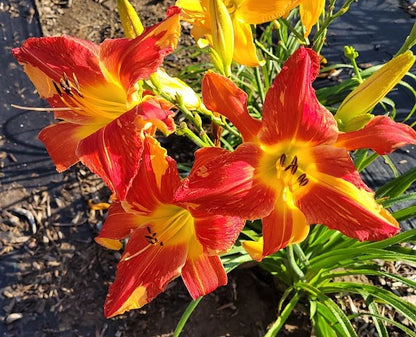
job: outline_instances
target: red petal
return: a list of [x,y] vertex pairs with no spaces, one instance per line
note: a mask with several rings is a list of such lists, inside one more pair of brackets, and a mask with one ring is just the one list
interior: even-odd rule
[[264,237],[263,257],[267,256],[285,247],[289,244],[303,241],[309,232],[309,228],[304,215],[296,206],[291,206],[287,204],[287,200],[280,199],[276,200],[275,208],[270,215],[263,219],[263,239]]
[[[136,107],[141,118],[142,122],[140,126],[147,129],[147,133],[153,135],[157,128],[166,135],[172,133],[175,129],[175,124],[173,118],[174,113],[163,106],[163,102],[160,102],[158,98],[149,96],[147,96],[141,104]],[[155,127],[149,129],[149,122]]]
[[120,82],[128,95],[138,90],[135,86],[138,80],[145,79],[155,72],[163,61],[163,58],[167,51],[162,51],[156,44],[158,40],[155,36],[143,40],[142,35],[134,39],[110,39],[106,40],[101,44],[100,53],[100,60],[102,64],[106,69],[113,80]]
[[247,110],[247,94],[236,86],[232,81],[220,75],[213,72],[208,72],[204,77],[202,83],[202,94],[204,103],[208,108],[214,112],[217,112],[226,117],[237,127],[245,141],[255,141],[262,122],[255,119],[250,116]]
[[191,296],[194,300],[199,297],[210,293],[218,287],[227,284],[227,276],[225,272],[220,259],[217,255],[212,256],[202,255],[192,259],[188,259],[182,270],[182,278]]
[[162,148],[156,140],[150,137],[145,137],[144,148],[141,165],[137,174],[134,179],[126,197],[126,199],[136,211],[145,212],[151,212],[161,203],[172,203],[173,197],[180,183],[180,179],[175,161],[166,155],[166,150]]
[[308,223],[313,224],[322,224],[337,230],[350,237],[362,240],[381,240],[396,234],[399,230],[399,226],[397,222],[389,213],[376,203],[372,194],[366,191],[359,189],[353,185],[341,179],[323,175],[321,175],[318,182],[310,181],[306,188],[308,188],[308,192],[298,196],[297,204],[306,216]]
[[274,195],[274,191],[263,185],[258,182],[255,177],[255,172],[261,153],[261,149],[250,143],[244,143],[237,148],[234,152],[230,152],[217,148],[204,148],[197,151],[194,165],[190,173],[189,177],[185,179],[183,184],[178,190],[176,196],[176,200],[194,205],[199,209],[218,214],[241,217],[245,219],[255,219],[260,218],[269,214],[273,207]]
[[371,191],[362,180],[355,166],[348,153],[345,149],[339,148],[329,145],[320,145],[322,146],[317,146],[310,149],[313,153],[315,168],[318,172],[342,179],[350,182],[359,188]]
[[28,38],[21,47],[13,49],[13,54],[21,64],[29,64],[39,69],[49,77],[58,83],[64,72],[71,80],[74,73],[82,86],[88,84],[105,81],[99,65],[98,55],[99,53],[99,47],[92,42],[68,36],[63,36],[59,37]]
[[187,245],[165,247],[155,244],[153,245],[148,242],[145,237],[148,233],[146,228],[139,228],[133,232],[126,247],[126,250],[122,258],[117,267],[117,272],[115,281],[110,287],[106,300],[104,308],[105,317],[111,317],[133,309],[139,308],[149,302],[165,289],[169,282],[180,275],[182,267],[185,263],[186,259]]
[[313,144],[332,143],[337,138],[338,132],[336,122],[331,113],[319,104],[312,86],[312,82],[319,72],[319,58],[317,54],[309,49],[301,47],[287,60],[284,66],[266,95],[263,111],[263,126],[260,132],[260,138],[262,142],[272,145],[278,143],[279,141],[295,139],[301,141],[309,142]]
[[371,149],[381,155],[387,154],[402,146],[409,144],[416,144],[416,132],[410,127],[404,124],[395,122],[388,117],[384,116],[376,116],[361,130],[340,134],[335,145],[349,150],[353,150],[367,148]]
[[207,253],[218,253],[223,252],[231,248],[235,242],[239,234],[244,227],[245,221],[238,217],[228,217],[190,210],[195,220],[195,230],[198,240],[204,248]]
[[144,39],[151,37],[157,37],[157,44],[160,48],[164,48],[175,49],[178,43],[179,38],[180,34],[180,19],[181,9],[177,7],[173,6],[168,8],[166,15],[168,15],[166,19],[155,25],[147,28],[144,31],[140,36]]
[[109,207],[108,215],[102,228],[99,234],[95,239],[97,243],[101,243],[103,239],[121,240],[127,237],[133,229],[137,228],[139,224],[138,221],[137,216],[131,213],[127,213],[123,208],[120,202],[115,202]]
[[119,199],[124,199],[131,182],[138,169],[142,153],[142,138],[140,135],[140,130],[137,130],[135,123],[137,113],[137,109],[133,109],[121,116],[109,124],[81,141],[78,147],[77,154],[83,163],[95,173],[99,175],[112,190],[117,193]]
[[44,143],[49,154],[56,166],[58,172],[62,172],[79,161],[78,157],[76,154],[76,150],[80,141],[89,133],[95,132],[93,128],[91,131],[91,127],[64,122],[51,125],[43,129],[39,134],[39,139]]

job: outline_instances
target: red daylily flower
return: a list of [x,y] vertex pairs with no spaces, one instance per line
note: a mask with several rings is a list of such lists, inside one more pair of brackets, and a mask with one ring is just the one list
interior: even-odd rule
[[203,211],[195,210],[192,201],[188,203],[174,202],[174,195],[181,184],[175,161],[166,155],[166,151],[152,137],[145,137],[142,163],[124,200],[118,201],[111,205],[107,219],[96,241],[107,248],[119,250],[122,246],[119,240],[129,237],[125,250],[118,265],[115,282],[110,286],[104,309],[106,317],[111,317],[142,306],[149,302],[165,289],[168,283],[176,277],[181,276],[193,299],[206,294],[227,283],[227,277],[218,254],[231,248],[244,225],[244,220],[239,217],[214,215]]
[[398,146],[416,142],[416,132],[409,127],[392,121],[387,117],[377,117],[362,130],[349,133],[340,133],[333,115],[319,104],[311,84],[319,72],[319,58],[311,49],[299,48],[288,60],[267,94],[264,104],[262,120],[253,119],[246,110],[246,94],[235,86],[230,80],[212,72],[207,73],[203,81],[202,92],[205,106],[227,117],[241,132],[244,142],[233,152],[215,148],[205,148],[198,151],[193,169],[176,196],[176,200],[184,202],[191,200],[199,204],[199,208],[226,215],[237,215],[247,219],[263,218],[263,240],[257,243],[246,243],[246,247],[253,258],[259,260],[291,243],[301,242],[308,233],[310,224],[322,224],[359,240],[378,240],[391,236],[400,230],[396,220],[375,201],[373,192],[362,181],[347,151],[358,148],[369,148],[384,154],[392,151]]
[[[63,171],[80,160],[96,173],[100,175],[112,189],[123,196],[129,184],[129,179],[137,171],[142,150],[142,138],[144,133],[153,134],[156,127],[166,134],[175,130],[171,112],[163,108],[163,104],[156,97],[148,96],[142,97],[142,90],[139,81],[148,77],[157,70],[164,57],[176,47],[180,29],[179,21],[180,9],[170,8],[166,19],[160,23],[147,29],[136,39],[109,39],[98,45],[91,42],[69,36],[34,38],[30,38],[19,48],[15,48],[12,52],[36,87],[41,97],[46,98],[54,111],[54,115],[60,122],[47,127],[40,132],[39,137],[44,143],[59,172]],[[116,180],[110,178],[116,171],[121,174]]]

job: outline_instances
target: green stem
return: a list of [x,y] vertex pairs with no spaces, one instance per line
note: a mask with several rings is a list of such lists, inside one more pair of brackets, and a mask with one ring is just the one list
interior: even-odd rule
[[273,324],[264,336],[265,337],[275,337],[283,326],[293,310],[298,302],[301,296],[297,291],[292,298],[286,306]]
[[334,20],[338,17],[343,15],[348,11],[349,7],[354,0],[347,0],[340,9],[336,13],[332,15],[332,12],[335,1],[333,1],[330,5],[330,12],[326,19],[322,24],[320,28],[316,33],[313,39],[313,41],[312,45],[314,46],[314,50],[319,53],[322,48],[323,45],[325,40],[324,35],[325,37],[328,26],[332,23],[333,19]]
[[182,331],[187,321],[194,310],[202,299],[204,297],[200,297],[194,301],[191,302],[186,309],[182,315],[179,322],[178,323],[174,332],[173,337],[178,337]]
[[180,136],[185,136],[197,145],[197,146],[202,147],[209,147],[213,145],[211,145],[206,143],[191,130],[190,130],[185,122],[181,122],[179,126],[177,126],[176,134]]
[[360,84],[363,83],[363,78],[362,80],[361,72],[357,64],[355,59],[353,58],[352,57],[351,61],[357,80]]
[[301,245],[296,244],[292,244],[294,251],[301,261],[306,267],[309,266],[309,261],[304,252],[300,246]]
[[281,60],[271,52],[268,50],[266,48],[262,43],[257,40],[254,40],[255,45],[258,47],[274,61],[278,62],[280,65],[281,61]]
[[237,137],[241,137],[240,133],[235,129],[229,125],[225,122],[223,122],[221,118],[216,116],[209,110],[201,106],[198,110],[198,111],[206,117],[207,117],[214,123],[222,127],[228,131],[232,134]]
[[256,67],[255,70],[255,78],[258,90],[258,92],[260,96],[261,102],[264,102],[265,96],[263,85],[261,79],[260,71],[259,67]]
[[293,245],[290,245],[286,247],[286,251],[289,263],[290,266],[293,272],[297,275],[300,280],[305,281],[305,276],[302,270],[301,270],[296,262],[294,254]]
[[280,18],[280,21],[284,23],[287,28],[291,31],[302,44],[306,45],[307,43],[307,42],[302,34],[301,34],[292,26],[288,20],[284,18]]
[[406,39],[404,43],[395,56],[397,56],[405,52],[411,48],[412,46],[416,44],[416,22],[415,22],[411,31],[409,35]]

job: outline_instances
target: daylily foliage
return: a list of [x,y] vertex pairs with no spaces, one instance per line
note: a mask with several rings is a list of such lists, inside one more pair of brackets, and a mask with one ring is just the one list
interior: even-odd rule
[[[48,100],[57,122],[43,129],[39,135],[60,173],[80,161],[101,177],[114,194],[107,218],[95,242],[109,249],[123,250],[114,283],[110,287],[105,303],[105,316],[110,317],[144,306],[162,292],[173,279],[181,276],[193,300],[227,283],[227,277],[220,256],[236,245],[242,245],[253,259],[259,261],[283,248],[303,241],[308,236],[311,225],[320,224],[358,240],[382,240],[400,232],[399,224],[392,215],[375,200],[374,193],[361,178],[349,151],[368,149],[383,156],[406,144],[416,144],[416,133],[410,126],[396,122],[388,116],[373,116],[370,111],[408,72],[415,60],[411,51],[401,53],[363,82],[345,98],[334,115],[318,101],[312,84],[320,72],[320,55],[313,50],[299,45],[302,35],[306,38],[325,12],[325,1],[279,0],[179,0],[168,10],[166,20],[145,29],[133,7],[128,0],[117,0],[125,38],[106,40],[99,45],[70,36],[31,38],[13,52],[42,97]],[[274,56],[262,70],[265,78],[271,68],[279,71],[264,98],[250,85],[250,96],[230,79],[236,63],[250,67],[264,66],[264,59],[273,49],[261,55],[255,48],[253,26],[289,16],[295,9],[301,22],[294,50],[285,63],[278,64]],[[171,76],[160,67],[165,57],[177,47],[180,31],[180,18],[193,24],[191,32],[200,47],[210,46],[213,65],[221,74],[208,70],[202,80],[202,99],[185,81]],[[186,136],[203,149],[196,150],[194,163],[182,180],[176,162],[159,143],[159,138],[175,132]],[[258,240],[237,240],[247,220],[262,222]],[[211,122],[211,139],[204,119],[202,115]],[[257,87],[260,91],[261,74],[257,72]],[[260,118],[253,118],[253,110],[258,110]],[[234,138],[223,139],[223,131]],[[247,83],[246,73],[239,81]]]

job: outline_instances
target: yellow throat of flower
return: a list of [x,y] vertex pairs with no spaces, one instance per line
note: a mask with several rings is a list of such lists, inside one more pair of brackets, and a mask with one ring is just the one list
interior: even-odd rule
[[273,146],[266,146],[262,145],[263,153],[257,171],[256,176],[262,183],[275,189],[277,195],[285,195],[289,197],[288,193],[292,194],[299,193],[303,193],[307,191],[310,178],[309,174],[314,170],[313,158],[310,150],[305,144],[286,142]]

